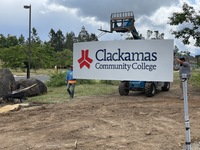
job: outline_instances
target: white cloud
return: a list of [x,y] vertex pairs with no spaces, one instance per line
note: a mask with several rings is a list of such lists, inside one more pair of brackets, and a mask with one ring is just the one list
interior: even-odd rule
[[171,6],[169,7],[160,7],[150,18],[151,21],[156,25],[161,25],[165,26],[169,21],[169,16],[171,16],[173,12],[181,11],[180,10],[180,8],[176,6]]
[[53,3],[51,4],[45,3],[43,4],[45,8],[46,9],[39,11],[43,14],[46,14],[52,12],[60,12],[65,13],[63,12],[68,13],[74,15],[76,15],[78,11],[78,9],[74,8],[70,8],[60,5]]
[[[21,1],[13,0],[0,0],[0,19],[1,17],[0,33],[6,36],[9,34],[18,36],[22,34],[26,37],[28,37],[28,11],[22,7],[26,4],[31,4],[32,8],[32,27],[35,27],[40,37],[43,41],[48,39],[48,34],[51,28],[56,31],[60,29],[64,35],[68,32],[72,31],[77,35],[80,31],[83,25],[89,33],[95,33],[97,36],[101,33],[98,29],[101,27],[106,30],[110,30],[109,20],[110,18],[110,14],[114,12],[127,11],[133,11],[135,15],[136,20],[135,24],[137,31],[145,37],[148,29],[153,31],[157,30],[165,34],[165,38],[175,38],[170,32],[172,30],[176,30],[176,26],[170,26],[168,23],[168,17],[174,12],[180,11],[183,9],[181,7],[184,2],[190,3],[196,10],[200,9],[200,0],[180,0],[176,1],[172,0],[148,0],[150,1],[142,0],[139,1],[135,0],[126,0],[122,1],[110,0],[96,0],[94,4],[94,0],[86,0],[82,1],[72,0],[19,0]],[[125,38],[127,34],[123,34],[114,32],[110,34],[108,33],[103,36],[98,39],[100,40],[120,40]],[[194,46],[184,46],[179,40],[175,39],[175,44],[179,45],[180,49],[189,49],[193,52],[197,52]]]

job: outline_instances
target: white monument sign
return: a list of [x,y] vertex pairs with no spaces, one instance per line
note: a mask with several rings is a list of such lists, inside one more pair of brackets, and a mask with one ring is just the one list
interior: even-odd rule
[[91,42],[75,43],[74,46],[73,58],[74,72],[74,77],[78,79],[89,79],[112,80],[126,80],[149,81],[173,81],[173,51],[174,45],[173,40],[122,40],[120,41],[103,41]]

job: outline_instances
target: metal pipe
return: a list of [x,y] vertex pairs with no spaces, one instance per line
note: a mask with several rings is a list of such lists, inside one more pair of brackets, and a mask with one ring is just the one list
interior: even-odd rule
[[185,120],[186,136],[186,150],[191,150],[191,145],[190,130],[190,124],[189,120],[188,107],[188,100],[187,85],[187,74],[182,74],[182,84],[183,88],[184,104],[184,112]]

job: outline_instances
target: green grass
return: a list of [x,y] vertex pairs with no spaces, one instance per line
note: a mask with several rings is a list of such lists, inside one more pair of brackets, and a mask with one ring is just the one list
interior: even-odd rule
[[[84,96],[91,96],[106,95],[118,93],[118,85],[110,85],[102,84],[98,82],[99,83],[93,84],[84,84],[76,85],[75,90],[75,98],[81,97]],[[69,96],[66,89],[66,86],[62,86],[60,87],[48,87],[48,93],[43,95],[34,97],[30,97],[28,100],[28,102],[32,102],[49,103],[61,103],[69,100]],[[174,82],[173,80],[172,86],[175,85],[179,85],[180,81],[179,77],[179,73],[178,71],[174,71]],[[198,70],[194,70],[193,72],[192,70],[192,75],[196,75],[200,73],[200,71]],[[191,80],[190,81],[192,84]]]
[[194,70],[191,71],[192,75],[195,75],[200,74],[200,70],[198,69]]
[[[177,82],[179,82],[179,71],[174,71],[174,80],[175,84]],[[200,74],[200,70],[192,70],[191,73],[191,77],[195,75]]]
[[83,85],[78,85],[76,91],[78,94],[78,96],[82,96],[95,95],[103,95],[107,94],[116,93],[118,90],[118,86],[114,85],[99,84],[89,85],[85,85],[81,84]]
[[173,84],[179,84],[180,82],[179,76],[179,72],[178,71],[174,71],[174,77]]
[[[114,85],[110,85],[100,84],[89,85],[85,84],[86,85],[76,85],[75,90],[75,99],[76,97],[87,96],[91,96],[106,95],[116,93],[118,92],[118,86]],[[48,103],[61,103],[69,100],[69,96],[66,89],[66,86],[63,86],[59,87],[55,87],[57,88],[49,87],[48,88],[48,93],[45,94],[40,96],[32,97],[28,98],[27,102],[31,102]]]
[[191,80],[190,78],[190,83],[192,83],[192,84],[196,89],[200,89],[200,70],[193,70],[192,73]]

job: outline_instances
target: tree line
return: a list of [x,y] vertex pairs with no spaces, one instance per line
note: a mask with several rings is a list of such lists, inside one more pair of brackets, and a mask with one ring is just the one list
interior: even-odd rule
[[[98,41],[97,36],[93,33],[89,34],[85,27],[82,27],[77,37],[73,31],[69,32],[64,35],[61,30],[56,31],[51,29],[49,33],[49,41],[41,41],[40,37],[39,37],[35,28],[32,28],[31,40],[31,59],[30,57],[31,69],[36,70],[40,68],[51,68],[55,66],[62,67],[66,67],[72,63],[73,55],[73,43],[91,41]],[[188,45],[186,44],[191,44],[191,40],[193,40],[196,47],[200,47],[200,16],[198,12],[196,12],[194,8],[190,6],[185,2],[182,7],[182,12],[174,12],[169,18],[169,24],[172,26],[182,27],[177,30],[172,32],[175,36],[175,38],[182,40],[183,44]],[[15,69],[15,70],[19,69],[26,70],[28,62],[27,58],[28,46],[29,45],[28,40],[29,39],[25,40],[24,36],[20,34],[19,38],[13,35],[9,35],[6,37],[2,34],[0,34],[0,64],[4,67]],[[160,34],[159,31],[154,31],[156,36],[154,37],[161,39],[165,38],[163,33]],[[149,30],[147,32],[147,38],[153,37],[152,36],[153,31]],[[197,55],[199,59],[200,55]]]
[[[81,31],[79,32],[78,36],[75,36],[74,32],[68,32],[65,36],[61,30],[55,31],[51,29],[48,36],[49,36],[49,41],[45,41],[43,42],[38,35],[36,28],[32,28],[31,35],[31,48],[30,67],[36,71],[37,69],[44,68],[51,68],[55,66],[57,66],[63,68],[68,66],[72,63],[73,55],[73,43],[91,41],[96,41],[98,40],[97,36],[93,33],[89,34],[85,27],[82,27]],[[2,34],[0,34],[0,59],[2,67],[7,68],[16,69],[14,70],[20,69],[24,71],[27,67],[28,63],[27,52],[28,54],[29,43],[29,39],[25,40],[25,37],[21,34],[18,39],[16,36],[11,35],[7,35],[7,37],[6,37]]]

